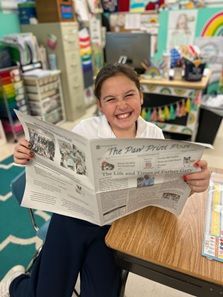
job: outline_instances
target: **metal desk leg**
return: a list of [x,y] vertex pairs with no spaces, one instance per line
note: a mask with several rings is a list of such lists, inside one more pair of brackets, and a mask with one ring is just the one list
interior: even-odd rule
[[122,269],[121,276],[121,285],[119,297],[124,297],[125,289],[126,284],[128,275],[129,273],[129,271]]

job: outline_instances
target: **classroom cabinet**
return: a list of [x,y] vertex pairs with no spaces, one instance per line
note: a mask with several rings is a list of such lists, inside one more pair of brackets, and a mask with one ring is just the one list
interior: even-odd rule
[[23,81],[21,73],[18,67],[18,66],[0,69],[0,118],[2,122],[3,127],[6,134],[12,134],[15,140],[17,140],[17,135],[23,131],[21,126],[14,111],[14,109],[20,110],[22,112],[28,114],[29,112],[26,95]]
[[65,119],[65,115],[63,101],[63,96],[61,88],[60,71],[56,70],[55,71],[43,70],[39,69],[34,71],[28,72],[23,74],[24,83],[28,100],[28,103],[30,110],[31,115],[38,116],[43,120],[54,124],[62,123]]
[[[69,22],[65,23],[42,23],[34,25],[25,25],[21,26],[21,32],[32,32],[37,38],[39,44],[47,48],[48,54],[55,55],[56,60],[55,62],[57,69],[61,69],[61,81],[64,98],[64,102],[66,119],[72,121],[77,119],[82,116],[86,108],[86,105],[84,99],[84,88],[83,75],[80,56],[80,52],[78,30],[78,24],[74,22]],[[54,38],[54,47],[50,46],[49,45],[52,40],[50,38]]]

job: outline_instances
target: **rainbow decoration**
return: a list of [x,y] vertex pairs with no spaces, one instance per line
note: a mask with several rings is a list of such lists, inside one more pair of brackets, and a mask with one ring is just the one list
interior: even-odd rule
[[0,115],[5,132],[8,133],[14,132],[16,133],[22,131],[22,125],[17,121],[17,117],[13,109],[18,109],[23,112],[28,113],[28,107],[27,107],[25,95],[23,83],[20,72],[17,66],[3,69],[0,69]]
[[201,33],[201,36],[223,36],[223,10],[222,12],[215,14],[205,25]]
[[[90,35],[87,29],[85,28],[80,31],[79,32],[79,36],[80,54],[83,72],[84,80],[84,88],[88,88],[89,86],[93,84],[93,70],[92,55],[91,40]],[[92,81],[88,78],[91,77],[92,79]]]
[[154,107],[143,107],[142,110],[141,115],[146,121],[157,122],[155,121],[162,122],[163,122],[167,120],[173,120],[177,118],[175,117],[182,117],[191,112],[191,110],[196,110],[196,104],[189,98],[185,99],[182,99],[177,101],[177,102],[165,105]]

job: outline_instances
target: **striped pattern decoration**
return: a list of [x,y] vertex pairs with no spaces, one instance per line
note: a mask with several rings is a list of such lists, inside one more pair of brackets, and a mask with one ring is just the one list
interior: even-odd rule
[[195,110],[196,106],[190,98],[178,100],[177,102],[169,104],[156,107],[143,107],[142,110],[141,115],[146,121],[150,121],[154,122],[158,121],[162,122],[168,120],[173,120],[177,118],[178,117],[182,117],[191,112],[191,110]]

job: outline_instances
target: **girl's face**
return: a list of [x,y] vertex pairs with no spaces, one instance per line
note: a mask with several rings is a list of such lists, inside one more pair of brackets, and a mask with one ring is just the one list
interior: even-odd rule
[[178,22],[178,28],[181,29],[185,29],[187,25],[187,19],[185,15],[181,15]]
[[99,101],[98,99],[98,106],[100,110],[106,117],[116,137],[121,138],[130,138],[135,137],[136,133],[136,122],[141,112],[141,106],[143,102],[142,94],[137,88],[134,82],[127,77],[123,74],[119,74],[115,76],[110,78],[109,78],[103,82],[101,89],[101,96]]

